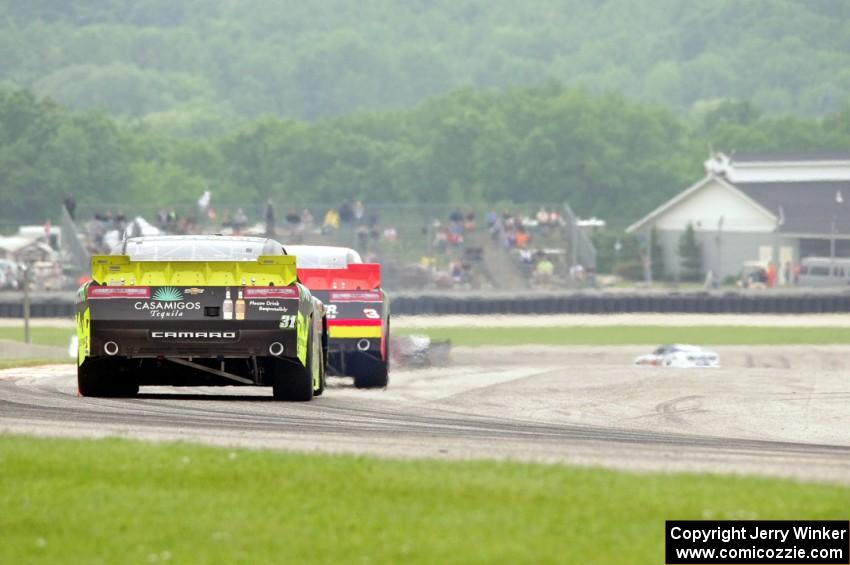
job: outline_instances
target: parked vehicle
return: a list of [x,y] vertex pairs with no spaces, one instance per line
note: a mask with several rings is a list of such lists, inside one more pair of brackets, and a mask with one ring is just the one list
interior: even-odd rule
[[767,264],[757,261],[745,261],[737,282],[737,286],[743,288],[761,290],[767,288],[768,279],[767,268]]
[[844,287],[850,285],[850,259],[845,258],[813,257],[808,257],[801,260],[798,285],[808,287]]

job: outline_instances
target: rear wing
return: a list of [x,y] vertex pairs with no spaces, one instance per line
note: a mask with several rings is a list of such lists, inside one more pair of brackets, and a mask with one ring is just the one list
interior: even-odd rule
[[381,284],[381,271],[380,264],[374,263],[354,263],[343,269],[301,268],[297,270],[300,282],[312,290],[370,290],[379,289]]
[[158,286],[288,286],[297,281],[296,260],[295,256],[259,256],[256,261],[131,261],[127,255],[94,255],[92,259],[92,279],[100,285]]

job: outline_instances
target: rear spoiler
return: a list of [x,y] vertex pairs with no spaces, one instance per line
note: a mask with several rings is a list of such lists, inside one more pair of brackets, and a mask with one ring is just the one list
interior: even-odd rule
[[372,290],[380,288],[381,282],[381,271],[380,264],[374,263],[354,263],[343,269],[301,268],[297,269],[300,282],[312,290]]
[[256,261],[131,261],[127,255],[94,255],[92,259],[92,279],[100,285],[159,286],[287,286],[295,283],[297,279],[295,256],[259,256]]

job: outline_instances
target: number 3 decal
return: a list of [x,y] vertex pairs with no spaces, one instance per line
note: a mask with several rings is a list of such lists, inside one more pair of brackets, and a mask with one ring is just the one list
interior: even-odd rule
[[371,308],[366,308],[362,311],[366,317],[370,319],[379,319],[380,315],[375,309]]

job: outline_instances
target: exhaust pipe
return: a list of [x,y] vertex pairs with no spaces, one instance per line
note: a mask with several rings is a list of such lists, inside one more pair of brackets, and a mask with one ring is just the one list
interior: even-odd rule
[[284,350],[284,345],[279,342],[273,342],[269,347],[269,353],[273,356],[278,357],[283,354]]
[[370,346],[371,345],[369,340],[364,338],[364,339],[359,340],[356,345],[358,350],[362,352],[365,351],[369,350]]
[[113,341],[109,341],[104,344],[104,351],[107,355],[112,356],[116,355],[118,352],[118,344]]

